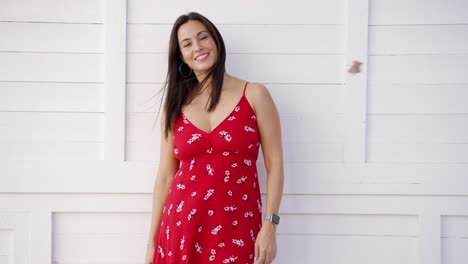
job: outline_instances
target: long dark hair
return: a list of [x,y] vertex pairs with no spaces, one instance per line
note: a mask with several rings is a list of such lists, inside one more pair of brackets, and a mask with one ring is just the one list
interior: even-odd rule
[[[170,37],[168,60],[168,70],[165,83],[163,87],[163,95],[167,92],[164,103],[165,116],[164,133],[164,137],[168,136],[169,131],[173,130],[173,126],[175,121],[181,112],[183,107],[191,102],[205,84],[209,81],[212,87],[207,106],[207,111],[213,111],[219,103],[225,70],[226,51],[224,42],[222,37],[215,25],[205,17],[198,13],[194,12],[190,12],[177,18],[173,26]],[[204,79],[200,83],[192,70],[190,75],[185,77],[179,72],[179,68],[183,63],[178,40],[178,31],[180,26],[191,20],[197,20],[204,24],[214,40],[217,48],[218,57],[215,63],[207,73]],[[182,70],[187,67],[182,66]]]

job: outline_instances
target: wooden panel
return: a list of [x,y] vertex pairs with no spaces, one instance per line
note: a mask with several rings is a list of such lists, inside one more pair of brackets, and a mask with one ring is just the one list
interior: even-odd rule
[[468,84],[440,85],[406,85],[370,85],[369,92],[368,114],[464,114],[468,113],[468,104],[466,103],[468,98]]
[[64,22],[75,23],[79,22],[84,23],[102,23],[102,13],[104,5],[104,1],[86,0],[82,0],[78,1],[74,0],[44,0],[39,2],[34,0],[1,0],[0,21],[22,21],[45,22]]
[[30,214],[21,212],[19,209],[13,210],[5,210],[1,205],[2,210],[0,213],[0,261],[6,261],[1,263],[9,264],[18,263],[28,263],[31,256],[31,244],[29,239],[31,230],[30,223]]
[[[29,141],[23,140],[21,141],[0,141],[0,159],[11,161],[14,160],[28,161],[35,160],[53,160],[57,161],[70,160],[98,160],[102,159],[102,142],[68,142],[46,141]],[[76,167],[72,166],[67,169],[69,170]]]
[[468,83],[468,75],[465,73],[468,68],[468,54],[448,54],[444,55],[427,55],[395,56],[370,56],[369,61],[369,81],[373,84],[404,84],[408,83],[427,84],[461,84]]
[[13,263],[11,260],[13,256],[12,255],[13,250],[14,246],[13,243],[13,230],[4,229],[4,227],[0,226],[0,263],[3,263],[8,264]]
[[[269,54],[273,53],[298,54],[320,53],[321,54],[340,54],[344,53],[344,27],[340,25],[275,25],[219,25],[217,27],[222,35],[226,46],[226,50],[230,53],[258,53]],[[172,25],[148,24],[128,24],[128,53],[168,53],[169,38]]]
[[0,111],[37,111],[60,112],[104,112],[102,101],[104,90],[102,84],[78,83],[41,83],[19,82],[0,82]]
[[52,141],[99,142],[104,140],[102,128],[103,114],[87,113],[66,113],[14,112],[0,112],[0,123],[2,128],[0,131],[0,137],[2,141]]
[[83,54],[41,53],[0,53],[0,60],[2,63],[0,66],[0,81],[20,81],[43,82],[104,82],[103,71],[103,55],[99,54]]
[[468,25],[416,25],[412,26],[373,26],[369,27],[369,54],[374,55],[414,54],[434,54],[447,53],[451,54],[456,53],[468,53]]
[[459,24],[468,23],[468,16],[465,15],[468,13],[468,2],[464,0],[414,0],[410,1],[404,0],[370,0],[370,14],[369,23],[372,25],[387,25],[422,24]]
[[368,146],[369,162],[384,162],[388,163],[393,162],[414,163],[419,162],[450,163],[468,163],[468,143],[443,143],[409,142],[388,142],[374,141],[370,140]]
[[[295,1],[292,9],[290,3],[279,0],[267,1],[269,0],[253,1],[227,2],[222,2],[214,0],[204,1],[202,5],[197,2],[185,0],[174,2],[165,2],[146,0],[130,0],[128,4],[129,11],[128,15],[130,23],[173,23],[179,15],[192,11],[196,11],[206,16],[216,24],[344,24],[344,0],[321,1],[317,0],[309,1]],[[261,11],[268,7],[268,12]]]
[[97,24],[70,24],[48,23],[5,22],[0,22],[0,31],[2,35],[2,40],[0,43],[0,50],[5,51],[40,52],[55,52],[88,53],[104,53],[104,46],[103,33],[104,29],[103,25]]
[[468,216],[443,216],[441,225],[442,231],[442,264],[462,264],[468,258],[468,254],[466,250],[468,246]]
[[421,143],[425,142],[458,143],[463,143],[468,142],[468,124],[468,115],[369,115],[369,131],[368,133],[370,141],[389,142],[406,142]]
[[[343,75],[341,70],[343,65],[343,56],[339,55],[320,55],[262,54],[229,54],[225,64],[228,72],[233,75],[253,82],[272,83],[321,83],[339,84],[343,83]],[[127,81],[131,83],[160,83],[165,81],[167,55],[163,54],[128,54]],[[287,70],[285,65],[288,65]]]
[[398,263],[413,264],[418,264],[418,253],[417,255],[418,242],[417,238],[397,237],[355,236],[326,236],[298,235],[278,235],[277,241],[279,249],[277,258],[275,262],[280,263],[294,263],[337,264],[356,263],[371,264],[375,263],[390,264]]

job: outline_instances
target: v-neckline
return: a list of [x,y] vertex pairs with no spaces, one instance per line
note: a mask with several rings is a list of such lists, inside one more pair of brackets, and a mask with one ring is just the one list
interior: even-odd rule
[[187,120],[188,123],[196,129],[205,134],[210,135],[220,127],[228,118],[232,116],[232,114],[237,108],[245,97],[245,93],[243,93],[243,94],[237,103],[234,107],[225,118],[220,121],[220,123],[215,126],[212,130],[208,132],[200,128],[191,121],[190,120],[182,111],[182,115],[185,120]]

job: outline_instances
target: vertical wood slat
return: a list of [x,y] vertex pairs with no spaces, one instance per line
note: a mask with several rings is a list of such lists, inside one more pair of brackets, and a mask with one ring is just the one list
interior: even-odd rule
[[425,264],[442,264],[441,251],[441,216],[439,213],[430,211],[432,212],[425,212],[421,213],[420,218],[420,244],[419,248],[420,262],[418,263]]
[[126,36],[127,10],[127,0],[106,0],[105,17],[105,38],[106,42],[105,47],[105,119],[104,160],[125,161],[125,126],[126,104]]
[[52,236],[52,212],[49,210],[41,210],[40,212],[34,213],[32,215],[30,223],[31,223],[31,239],[30,243],[31,253],[31,260],[37,263],[52,263],[52,249],[53,245]]
[[345,163],[361,163],[366,162],[366,112],[367,90],[367,68],[368,46],[368,27],[369,5],[368,0],[347,0],[346,45],[346,64],[349,68],[355,60],[361,63],[361,72],[354,74],[347,73],[345,88],[344,105],[344,135],[343,158]]

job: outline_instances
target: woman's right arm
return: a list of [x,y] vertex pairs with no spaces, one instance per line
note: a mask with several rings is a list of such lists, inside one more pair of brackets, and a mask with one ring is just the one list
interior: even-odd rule
[[173,150],[173,135],[171,131],[165,139],[164,134],[164,118],[161,118],[161,135],[160,158],[159,166],[154,184],[153,190],[152,213],[152,217],[150,230],[148,240],[148,245],[145,260],[145,264],[150,264],[152,262],[154,251],[153,247],[155,243],[155,237],[158,231],[160,225],[163,207],[167,197],[172,180],[179,167],[179,162],[174,155]]

